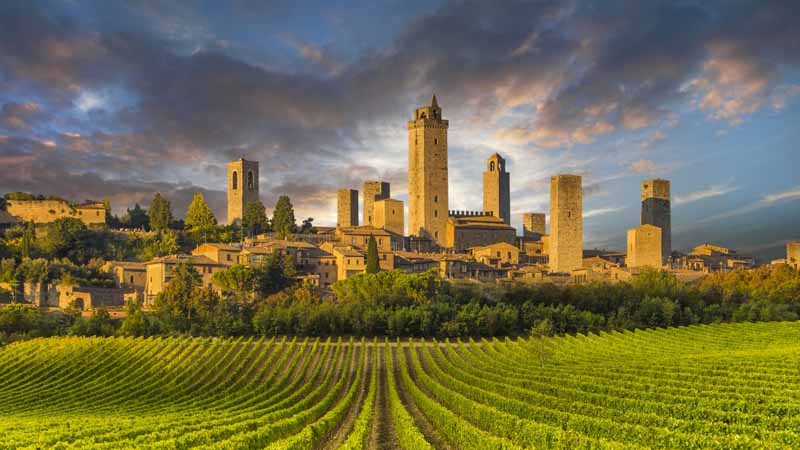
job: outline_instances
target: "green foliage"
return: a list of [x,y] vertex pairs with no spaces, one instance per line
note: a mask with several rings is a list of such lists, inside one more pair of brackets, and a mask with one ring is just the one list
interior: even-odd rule
[[161,334],[165,331],[165,326],[154,314],[150,314],[143,311],[140,303],[136,302],[131,302],[126,307],[126,316],[117,333],[122,336],[155,336]]
[[107,309],[103,308],[97,308],[92,311],[92,315],[88,320],[82,317],[78,317],[75,322],[69,330],[69,335],[80,336],[115,336],[117,329],[116,322],[112,319]]
[[243,300],[249,298],[255,292],[257,284],[257,271],[250,266],[238,265],[233,265],[222,271],[217,272],[213,276],[213,283],[224,292],[232,294],[237,299]]
[[151,202],[149,210],[149,221],[150,229],[157,232],[162,232],[169,229],[173,220],[170,202],[163,197],[160,193],[156,193]]
[[248,236],[254,236],[269,230],[269,222],[266,214],[264,204],[260,201],[256,201],[247,204],[243,216],[241,226]]
[[192,230],[202,230],[212,228],[217,225],[217,221],[213,213],[206,203],[201,192],[196,192],[188,208],[184,221],[186,228]]
[[285,239],[294,233],[297,228],[293,207],[288,196],[283,195],[278,198],[273,214],[272,223],[273,231],[278,239]]
[[374,274],[380,272],[379,262],[378,257],[379,259],[377,244],[375,237],[371,235],[368,241],[368,245],[366,259],[366,274]]
[[46,236],[42,241],[42,250],[47,254],[57,258],[68,257],[78,260],[86,259],[89,246],[87,240],[88,234],[86,225],[81,220],[73,218],[60,218],[51,223],[46,226]]
[[126,228],[150,230],[150,218],[147,211],[142,208],[137,202],[133,209],[127,209],[126,213],[121,220],[121,226]]
[[22,258],[30,258],[32,255],[33,247],[35,238],[34,225],[31,221],[25,225],[23,234],[20,241],[20,254]]
[[177,235],[174,231],[168,230],[158,234],[153,238],[147,241],[140,255],[140,259],[146,261],[156,258],[178,253],[179,247],[177,240]]
[[200,274],[192,267],[184,263],[179,263],[172,271],[170,281],[161,293],[156,297],[155,307],[158,314],[171,329],[181,332],[188,332],[191,328],[192,322],[195,316],[195,310],[193,302],[195,298],[195,292],[202,282]]
[[14,340],[23,337],[40,337],[51,336],[59,332],[57,321],[55,317],[44,313],[35,308],[19,304],[0,307],[0,337],[4,336],[3,340]]
[[304,219],[302,223],[301,227],[299,231],[300,234],[311,234],[314,230],[314,228],[313,224],[314,218],[310,217]]

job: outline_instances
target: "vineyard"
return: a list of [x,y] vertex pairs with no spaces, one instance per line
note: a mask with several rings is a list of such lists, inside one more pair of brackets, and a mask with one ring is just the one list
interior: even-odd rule
[[0,448],[151,449],[205,448],[210,449],[368,449],[677,448],[800,448],[800,322],[705,325],[680,328],[513,340],[464,340],[456,342],[281,338],[270,339],[144,338],[47,338],[16,343],[0,349]]

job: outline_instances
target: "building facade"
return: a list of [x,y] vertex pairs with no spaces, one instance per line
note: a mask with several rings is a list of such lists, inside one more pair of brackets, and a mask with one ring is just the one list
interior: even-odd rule
[[627,248],[626,265],[631,268],[638,267],[652,267],[657,268],[662,267],[663,263],[662,250],[662,228],[652,225],[647,224],[629,229],[627,233]]
[[550,212],[551,230],[549,242],[549,264],[551,272],[568,273],[582,267],[582,181],[581,176],[573,175],[559,175],[551,177],[550,196]]
[[506,161],[497,152],[488,158],[486,166],[486,170],[483,174],[483,210],[491,213],[502,220],[506,224],[510,225],[510,176],[506,169]]
[[244,214],[247,204],[259,201],[259,163],[256,161],[249,161],[242,158],[227,164],[227,178],[228,182],[227,199],[227,222],[230,224],[241,220]]
[[516,241],[516,229],[506,224],[499,218],[484,212],[450,211],[446,227],[444,247],[455,252],[464,252],[474,247],[481,247],[500,242],[505,242],[513,245]]
[[376,201],[390,198],[390,185],[388,182],[378,181],[365,181],[363,188],[364,201],[363,206],[363,225],[374,225],[374,205]]
[[358,217],[358,191],[354,189],[340,189],[337,193],[337,227],[347,227],[358,226],[359,222]]
[[670,190],[670,181],[662,179],[653,179],[642,181],[641,196],[642,205],[641,212],[641,225],[653,225],[662,229],[662,258],[665,263],[669,260],[671,253],[671,213]]
[[408,122],[409,164],[409,235],[428,238],[440,246],[444,246],[445,232],[448,216],[448,144],[447,139],[449,122],[442,118],[442,111],[434,94],[430,105],[416,109],[412,120]]

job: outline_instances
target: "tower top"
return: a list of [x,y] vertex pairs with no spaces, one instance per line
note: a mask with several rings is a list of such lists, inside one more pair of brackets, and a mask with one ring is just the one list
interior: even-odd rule
[[437,101],[436,94],[434,93],[431,100],[431,106],[434,107],[438,107],[438,103]]
[[433,93],[430,104],[417,108],[412,119],[409,123],[409,126],[413,126],[416,121],[432,121],[441,125],[447,125],[447,121],[442,119],[442,110],[438,103],[437,97]]

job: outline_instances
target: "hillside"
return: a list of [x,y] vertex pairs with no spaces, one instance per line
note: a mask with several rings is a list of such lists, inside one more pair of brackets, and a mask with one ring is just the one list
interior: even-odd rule
[[276,448],[389,448],[393,449],[584,448],[800,448],[800,330],[800,322],[727,324],[524,340],[466,341],[456,343],[384,342],[299,339],[111,338],[48,338],[19,342],[0,349],[0,441],[2,448]]

